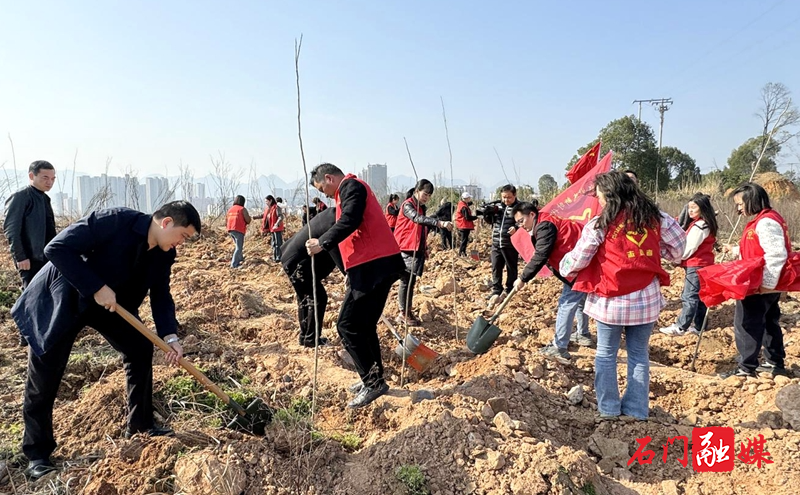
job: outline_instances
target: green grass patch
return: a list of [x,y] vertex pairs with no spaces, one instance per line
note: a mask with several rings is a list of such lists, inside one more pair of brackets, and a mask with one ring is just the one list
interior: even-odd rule
[[[195,409],[206,412],[213,411],[224,411],[229,407],[219,398],[211,392],[206,390],[196,379],[188,375],[177,375],[167,380],[157,393],[158,399],[164,402],[171,408],[178,407],[191,410]],[[228,389],[221,387],[232,400],[245,407],[257,397],[257,393],[250,389],[244,388]],[[222,422],[220,418],[216,418],[220,423],[220,427]]]
[[274,419],[279,422],[285,425],[292,425],[305,422],[311,419],[312,405],[310,400],[304,397],[293,397],[288,407],[277,409],[274,414]]
[[425,476],[421,469],[418,465],[401,465],[396,472],[396,477],[406,488],[408,495],[430,495]]
[[335,433],[329,437],[333,440],[339,442],[346,451],[350,452],[354,452],[360,449],[363,443],[363,439],[359,436],[354,433]]
[[594,486],[591,482],[587,482],[581,489],[582,492],[587,495],[596,495],[596,491]]

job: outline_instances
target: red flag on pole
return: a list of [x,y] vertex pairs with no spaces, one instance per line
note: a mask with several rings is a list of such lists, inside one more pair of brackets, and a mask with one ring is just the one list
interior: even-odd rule
[[[743,260],[737,260],[703,267],[697,271],[700,279],[700,287],[699,298],[709,307],[719,304],[729,299],[740,300],[750,295],[756,294],[760,288],[763,278],[764,258],[751,258]],[[800,252],[790,252],[783,269],[777,285],[774,290],[779,292],[800,290]]]
[[566,176],[570,183],[574,184],[588,172],[596,166],[598,162],[601,142],[599,142],[595,145],[581,157],[575,165],[567,172]]

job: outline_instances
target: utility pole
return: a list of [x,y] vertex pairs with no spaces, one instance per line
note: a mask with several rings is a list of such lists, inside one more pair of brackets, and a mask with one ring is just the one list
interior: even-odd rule
[[658,150],[659,160],[656,166],[655,189],[655,194],[656,200],[658,193],[658,183],[660,159],[661,153],[663,133],[664,118],[664,114],[674,102],[671,98],[660,98],[654,99],[635,100],[631,103],[638,103],[639,106],[638,119],[641,124],[641,113],[642,103],[649,103],[655,106],[660,114],[660,122],[659,135]]

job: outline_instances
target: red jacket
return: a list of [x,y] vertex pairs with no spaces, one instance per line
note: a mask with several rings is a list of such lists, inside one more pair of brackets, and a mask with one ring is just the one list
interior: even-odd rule
[[551,222],[556,226],[557,232],[556,243],[548,258],[548,264],[557,271],[561,261],[566,254],[572,251],[580,238],[582,231],[582,226],[576,222],[551,215],[545,212],[539,212],[538,222]]
[[[713,251],[713,247],[716,240],[715,236],[710,235],[705,238],[696,251],[687,259],[682,262],[680,266],[687,267],[700,267],[712,265],[715,263],[715,257]],[[687,233],[694,226],[697,221],[695,220],[690,224],[688,229],[686,229]]]
[[[367,190],[367,202],[362,221],[358,228],[349,236],[339,243],[339,247],[345,270],[381,258],[399,254],[400,250],[384,217],[381,207],[372,191],[367,183],[352,174],[347,174],[343,180],[355,180],[362,184]],[[335,197],[337,209],[336,214],[337,222],[341,216],[342,208],[338,188]]]
[[455,217],[456,221],[456,228],[460,230],[474,230],[474,221],[467,219],[463,214],[463,208],[469,208],[466,202],[462,200],[458,203]]
[[742,259],[757,258],[763,258],[764,252],[759,242],[759,239],[755,229],[758,221],[764,218],[769,218],[777,222],[783,229],[787,254],[792,252],[788,232],[788,228],[786,223],[782,216],[772,209],[764,209],[752,220],[745,226],[740,244],[740,254]]
[[386,221],[390,228],[395,228],[397,223],[398,215],[394,215],[389,212],[389,206],[393,206],[390,201],[384,208],[384,213]]
[[317,204],[317,213],[319,213],[326,209],[327,209],[328,206],[322,201],[319,201]]
[[425,215],[426,209],[412,196],[404,201],[401,205],[394,232],[394,237],[401,251],[417,251],[426,246],[427,233],[428,229],[427,226],[415,223],[404,214],[405,203],[410,203],[415,209],[418,215]]
[[[267,224],[267,232],[283,232],[285,228],[285,222],[281,222],[281,224],[276,227],[276,225],[279,219],[278,211],[278,207],[277,203],[272,204],[265,215]],[[263,229],[263,223],[262,226]]]
[[573,287],[574,290],[595,293],[604,297],[614,297],[628,294],[646,288],[656,276],[662,286],[668,286],[671,278],[661,267],[660,242],[660,222],[657,228],[646,228],[643,233],[627,230],[624,218],[625,213],[621,212],[607,230],[604,242],[599,247],[589,266],[579,272]]
[[227,231],[235,231],[244,234],[246,233],[247,225],[245,221],[243,211],[245,208],[239,205],[233,205],[228,211],[226,216],[227,224]]

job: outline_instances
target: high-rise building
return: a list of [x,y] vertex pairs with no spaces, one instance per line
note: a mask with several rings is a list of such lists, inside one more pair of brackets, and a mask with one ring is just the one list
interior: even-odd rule
[[483,200],[482,189],[480,186],[474,185],[463,185],[461,186],[456,186],[455,189],[460,193],[468,192],[474,200]]
[[145,184],[145,194],[146,200],[145,202],[146,208],[143,208],[140,201],[140,209],[147,213],[152,213],[163,204],[172,200],[173,193],[170,189],[168,179],[160,177],[147,177]]
[[387,166],[384,164],[368,164],[367,168],[363,169],[359,176],[363,180],[368,184],[375,194],[379,197],[386,195],[388,191],[388,183]]

